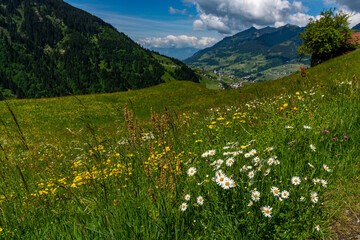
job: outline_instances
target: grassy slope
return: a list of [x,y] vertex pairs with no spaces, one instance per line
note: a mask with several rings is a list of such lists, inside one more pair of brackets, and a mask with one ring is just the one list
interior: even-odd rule
[[[165,106],[171,111],[189,111],[221,105],[234,104],[238,102],[249,100],[258,97],[271,96],[280,92],[285,88],[287,92],[292,92],[301,90],[307,88],[306,81],[299,72],[290,76],[269,82],[261,82],[242,89],[223,91],[206,89],[195,83],[183,81],[176,81],[163,84],[145,89],[126,92],[106,94],[84,95],[78,97],[87,108],[91,116],[93,123],[98,127],[110,126],[112,122],[117,119],[121,120],[122,116],[116,113],[116,109],[123,109],[124,104],[130,105],[136,115],[141,119],[147,119],[150,115],[150,108],[152,107],[154,111],[162,111]],[[18,100],[14,100],[9,102],[20,122],[26,129],[34,129],[38,130],[40,125],[45,132],[57,131],[61,131],[66,127],[78,129],[77,124],[77,119],[81,110],[79,103],[74,97],[59,97],[61,98]],[[360,68],[357,66],[360,61],[360,51],[356,51],[347,55],[333,59],[326,63],[313,68],[308,71],[308,78],[313,82],[341,81],[344,79],[349,79],[360,76]],[[4,106],[4,102],[0,102],[0,116],[5,122],[10,121],[11,117]]]
[[[337,173],[334,185],[339,187],[331,188],[326,204],[341,225],[332,227],[340,235],[350,229],[343,226],[350,226],[356,229],[357,225],[351,225],[355,214],[360,212],[357,200],[360,195],[355,181],[358,174],[358,163],[354,160],[359,159],[358,144],[355,140],[359,135],[358,126],[359,115],[356,111],[359,101],[358,97],[351,95],[349,106],[342,104],[347,97],[337,92],[335,82],[359,79],[360,73],[360,51],[356,51],[313,68],[308,71],[309,82],[298,73],[282,79],[252,85],[239,90],[219,91],[210,90],[189,82],[172,82],[141,90],[110,94],[86,95],[77,97],[86,108],[85,110],[75,97],[9,101],[9,105],[13,111],[29,145],[34,151],[33,156],[36,161],[20,161],[26,154],[22,152],[17,144],[13,145],[19,135],[4,102],[0,103],[0,118],[5,123],[0,125],[1,135],[0,139],[10,158],[20,162],[25,176],[32,185],[31,179],[36,179],[36,171],[44,170],[44,175],[40,179],[45,181],[46,171],[54,161],[56,177],[63,177],[67,166],[71,166],[77,154],[75,149],[71,150],[71,145],[82,146],[75,137],[81,136],[85,125],[82,119],[91,124],[102,140],[109,138],[119,139],[125,125],[123,115],[125,102],[145,126],[149,125],[150,111],[151,106],[157,112],[163,112],[165,105],[170,113],[197,112],[206,119],[207,113],[203,110],[212,107],[230,105],[239,105],[242,109],[243,103],[266,97],[275,97],[281,94],[293,94],[298,91],[302,93],[310,90],[316,83],[320,92],[326,87],[327,98],[321,101],[321,95],[316,101],[322,109],[318,111],[301,110],[300,119],[294,118],[292,124],[303,124],[310,121],[318,130],[329,129],[340,140],[343,134],[349,135],[351,145],[345,146],[327,142],[320,151],[334,166],[339,159],[342,172]],[[90,207],[104,203],[85,199],[88,193],[84,192],[78,196],[85,196],[78,205],[61,205],[59,209],[54,209],[51,216],[56,216],[59,228],[51,227],[46,208],[42,208],[41,202],[37,202],[37,214],[42,214],[40,221],[47,228],[35,230],[28,228],[26,222],[34,218],[27,215],[20,217],[22,213],[8,205],[6,211],[14,211],[24,224],[19,232],[15,230],[12,221],[15,217],[0,219],[3,228],[9,229],[9,236],[19,236],[34,233],[39,237],[45,234],[57,234],[61,231],[72,231],[77,236],[95,236],[96,232],[109,226],[115,226],[118,222],[110,217],[110,222],[101,222],[100,214],[107,214]],[[282,100],[276,100],[276,105],[267,110],[271,116],[271,121],[264,125],[246,128],[253,136],[263,136],[275,143],[283,143],[288,140],[280,137],[284,134],[277,124],[286,124],[281,121],[285,114],[278,114],[277,107],[282,106]],[[208,138],[207,130],[201,130],[201,126],[205,127],[208,123],[193,117],[194,128],[191,123],[188,132],[203,132]],[[153,224],[147,220],[142,220],[150,225],[144,232],[139,229],[131,229],[138,237],[151,236]],[[201,236],[202,228],[192,232],[194,225],[185,223],[185,229],[180,234],[187,232],[193,236]],[[43,144],[58,147],[57,158],[49,153]],[[291,159],[292,155],[279,147],[281,159]],[[70,227],[66,222],[75,220],[70,212],[75,211],[78,226]],[[132,221],[133,217],[120,215],[121,222],[125,219],[136,225],[141,223]],[[159,229],[157,233],[159,237],[174,236]],[[237,140],[239,136],[246,139],[250,136],[238,135],[226,134],[226,136]],[[321,143],[317,135],[311,139],[317,147]],[[263,110],[253,112],[249,111],[259,118],[264,115]],[[341,147],[328,154],[325,149],[329,147]],[[118,236],[104,230],[102,237]],[[91,210],[88,216],[83,214],[86,204]],[[164,221],[159,226],[171,227],[171,223]],[[16,175],[16,171],[9,171],[6,163],[3,170]],[[44,158],[50,165],[45,168],[41,163]],[[184,148],[192,142],[177,143]],[[212,146],[210,140],[200,151]],[[73,132],[82,131],[78,134],[71,134],[66,128],[70,128]],[[324,222],[324,227],[333,219],[333,215],[328,221]],[[62,152],[68,161],[62,161]],[[131,149],[125,149],[127,153],[133,154]],[[332,98],[332,94],[339,97],[340,103],[336,98]],[[301,161],[301,155],[296,156],[297,161]],[[35,211],[28,204],[29,212]],[[265,140],[260,140],[260,144],[265,145]],[[148,195],[142,195],[144,202]],[[326,229],[325,234],[333,234]],[[89,232],[83,229],[84,223]],[[219,234],[227,234],[220,230]],[[133,233],[128,229],[128,235]],[[306,137],[300,134],[299,138]],[[277,132],[280,136],[274,136]],[[125,205],[131,208],[131,204]],[[88,220],[90,225],[85,224]],[[173,216],[177,216],[176,211]],[[121,226],[126,229],[126,225]]]

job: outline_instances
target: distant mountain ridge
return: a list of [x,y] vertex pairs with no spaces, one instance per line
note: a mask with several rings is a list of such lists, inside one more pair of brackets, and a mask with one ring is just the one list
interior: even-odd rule
[[297,48],[300,44],[299,33],[305,29],[294,25],[287,25],[278,28],[268,27],[261,29],[257,29],[253,27],[242,32],[240,32],[231,37],[227,37],[213,46],[199,51],[189,58],[183,61],[190,65],[207,68],[209,70],[215,70],[241,77],[259,73],[268,69],[286,64],[295,63],[298,61],[299,57],[297,52]]
[[184,64],[154,53],[141,47],[124,34],[119,32],[113,27],[99,18],[59,0],[2,0],[0,4],[0,93],[13,94],[20,98],[61,96],[71,94],[101,93],[143,88],[155,85],[171,79],[198,81],[196,74]]
[[353,30],[360,31],[360,23],[358,24],[351,29]]

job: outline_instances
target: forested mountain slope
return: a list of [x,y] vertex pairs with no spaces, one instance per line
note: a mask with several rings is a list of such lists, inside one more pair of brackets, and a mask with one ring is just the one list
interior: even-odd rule
[[[156,54],[139,46],[123,33],[118,32],[115,28],[96,17],[82,10],[76,8],[60,0],[2,0],[0,4],[0,92],[9,95],[13,94],[20,98],[63,96],[61,95],[112,92],[143,88],[155,85],[165,81],[164,75],[172,77],[170,79],[198,81],[196,75],[182,63]],[[166,60],[167,65],[162,64],[159,59]]]

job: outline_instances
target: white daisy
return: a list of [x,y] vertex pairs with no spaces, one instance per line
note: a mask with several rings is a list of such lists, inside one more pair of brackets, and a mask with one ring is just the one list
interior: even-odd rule
[[311,195],[311,201],[315,203],[319,202],[318,201],[317,193],[316,192],[312,192]]
[[291,129],[295,127],[289,126],[284,127],[287,129]]
[[271,191],[274,195],[275,196],[279,196],[280,194],[279,188],[273,186],[271,189]]
[[310,143],[310,147],[313,152],[317,151],[316,150],[315,146],[311,144]]
[[301,183],[301,179],[299,177],[295,176],[294,176],[291,181],[292,181],[292,184],[295,185],[299,185]]
[[218,172],[217,170],[215,174],[217,178],[218,177],[219,177],[225,174],[223,172],[222,170],[218,170]]
[[320,226],[318,225],[314,228],[318,231],[320,231]]
[[269,207],[271,206],[266,206],[262,208],[261,209],[265,217],[269,217],[270,219],[271,215],[272,208]]
[[274,163],[275,165],[279,165],[280,163],[279,159],[278,161],[277,159]]
[[300,201],[305,201],[305,197],[301,196],[300,199]]
[[304,125],[303,128],[306,129],[312,129],[312,127]]
[[234,161],[234,159],[232,158],[230,158],[226,160],[226,165],[230,167],[231,166],[233,165]]
[[249,186],[253,185],[254,183],[255,182],[251,181],[249,182]]
[[315,168],[313,167],[315,166],[310,163],[308,163],[309,166],[313,168]]
[[249,172],[248,176],[251,180],[253,178],[255,174],[254,171],[250,171],[252,172]]
[[254,202],[255,200],[255,202],[259,200],[260,198],[260,192],[256,191],[252,191],[251,197]]
[[225,150],[231,148],[229,147],[231,146],[226,146],[222,148]]
[[207,152],[204,153],[200,156],[204,157],[204,158],[209,156],[209,153]]
[[185,211],[187,208],[187,204],[186,203],[182,203],[182,205],[180,207],[181,211]]
[[270,168],[266,170],[264,174],[266,176],[270,173],[271,169]]
[[282,198],[287,199],[289,196],[289,192],[285,190],[281,192],[281,196]]
[[323,165],[323,167],[327,172],[331,172],[331,170],[327,165]]
[[216,181],[217,183],[217,184],[221,186],[224,182],[226,180],[226,176],[224,175],[217,177]]
[[197,204],[199,205],[203,205],[203,197],[201,196],[200,195],[197,199]]
[[190,200],[190,195],[188,194],[186,195],[185,196],[185,200],[188,201]]
[[220,160],[217,160],[217,164],[220,165],[224,162],[222,159],[218,159]]
[[327,181],[325,180],[321,180],[321,182],[322,186],[326,188],[327,186]]
[[250,152],[251,156],[255,155],[257,153],[256,149],[252,149]]
[[208,155],[213,156],[215,155],[216,151],[217,150],[209,150],[208,153]]
[[269,158],[268,162],[267,160],[268,165],[270,165],[270,166],[274,163],[274,159],[273,158]]
[[259,157],[255,157],[252,161],[254,164],[258,164],[260,162],[260,158]]
[[321,180],[317,178],[318,179],[313,179],[312,182],[313,180],[314,184],[320,183]]
[[228,189],[232,187],[234,183],[234,181],[232,179],[228,178],[226,178],[224,182],[223,182],[221,186],[224,188],[222,189]]
[[247,153],[243,156],[246,158],[250,157],[252,155],[249,153]]
[[196,172],[196,168],[192,167],[190,168],[189,168],[187,173],[188,173],[189,176],[193,176]]

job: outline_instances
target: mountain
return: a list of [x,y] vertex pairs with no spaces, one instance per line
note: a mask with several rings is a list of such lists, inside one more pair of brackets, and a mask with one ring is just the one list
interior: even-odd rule
[[163,55],[182,60],[186,59],[190,57],[201,49],[198,48],[191,47],[179,48],[172,47],[170,48],[161,48],[151,47],[150,49],[154,51],[158,52]]
[[196,74],[184,64],[142,48],[123,33],[118,32],[115,28],[96,17],[82,10],[76,8],[60,0],[1,0],[0,5],[0,92],[23,98],[59,96],[74,94],[101,93],[143,88],[155,85],[172,79],[198,81]]
[[360,31],[360,23],[358,24],[351,29],[353,30]]
[[[187,64],[199,67],[203,67],[209,70],[216,70],[227,74],[231,74],[240,77],[252,75],[252,78],[258,78],[262,76],[266,70],[286,64],[293,64],[298,62],[299,57],[297,52],[297,48],[300,43],[299,34],[304,28],[292,25],[287,25],[277,28],[268,27],[261,29],[257,29],[253,27],[230,37],[227,37],[210,48],[203,49],[184,61]],[[278,75],[281,76],[280,72]]]

